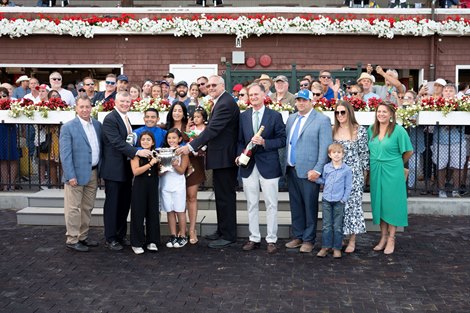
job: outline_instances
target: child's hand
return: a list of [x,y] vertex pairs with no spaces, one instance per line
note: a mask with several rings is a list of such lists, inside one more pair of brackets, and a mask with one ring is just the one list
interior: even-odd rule
[[179,160],[175,158],[175,159],[172,160],[172,165],[174,166],[178,166],[179,164]]

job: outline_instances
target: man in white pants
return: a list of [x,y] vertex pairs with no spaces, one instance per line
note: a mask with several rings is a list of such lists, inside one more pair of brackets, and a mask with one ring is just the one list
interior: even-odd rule
[[[285,125],[280,113],[265,107],[264,102],[266,92],[263,85],[252,84],[249,88],[248,94],[252,107],[240,115],[240,122],[238,144],[239,156],[250,141],[257,146],[247,166],[239,168],[247,201],[250,237],[248,242],[243,246],[243,250],[250,251],[260,247],[261,237],[259,226],[259,209],[260,185],[264,196],[266,209],[267,234],[266,239],[268,253],[274,253],[278,250],[276,246],[278,225],[277,220],[278,198],[278,184],[280,176],[282,175],[278,149],[285,147],[286,141]],[[264,131],[259,135],[255,135],[261,126],[264,126]],[[235,160],[238,166],[240,157]]]

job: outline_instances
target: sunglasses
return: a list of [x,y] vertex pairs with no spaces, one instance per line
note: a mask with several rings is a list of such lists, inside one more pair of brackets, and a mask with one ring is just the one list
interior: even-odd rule
[[346,89],[350,89],[352,87],[350,86],[346,86]]
[[315,96],[319,97],[323,94],[321,93],[312,93],[313,96]]
[[320,76],[320,78],[329,79],[331,79],[331,76]]
[[309,87],[309,84],[307,83],[303,83],[305,84],[300,84],[301,87]]
[[215,88],[220,84],[207,84],[207,87],[210,88]]
[[351,92],[351,95],[358,95],[360,93],[358,92]]
[[52,80],[56,81],[60,81],[63,79],[61,78],[51,78]]
[[8,98],[8,95],[6,94],[2,94],[1,93],[0,98]]
[[342,116],[346,115],[346,111],[344,110],[340,111],[335,111],[335,115],[337,116],[341,115]]
[[200,87],[200,86],[204,86],[207,84],[205,83],[198,83],[197,86]]
[[92,83],[89,83],[85,84],[85,86],[93,86],[96,84]]
[[405,98],[402,96],[398,96],[398,99],[403,100]]
[[239,93],[240,98],[241,97],[243,97],[247,94],[241,93]]
[[110,81],[106,81],[106,84],[109,85],[115,85],[116,83],[117,82]]

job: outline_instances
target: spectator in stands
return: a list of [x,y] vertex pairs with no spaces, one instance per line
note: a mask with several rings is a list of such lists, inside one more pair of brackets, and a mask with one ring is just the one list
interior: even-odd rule
[[32,100],[35,104],[40,102],[39,88],[39,81],[35,78],[31,78],[29,81],[29,83],[30,93],[26,94],[23,98]]
[[289,87],[289,85],[287,77],[283,75],[279,75],[274,79],[275,87],[276,92],[274,93],[270,96],[273,102],[278,102],[284,104],[289,105],[294,108],[295,106],[295,98],[293,94],[288,91]]
[[360,86],[362,85],[356,84],[358,85],[354,85],[350,86],[349,93],[351,98],[356,99],[364,100],[363,99],[363,88]]
[[170,102],[168,103],[173,103],[175,99],[174,98],[170,96],[170,83],[164,80],[160,82],[160,86],[162,91],[162,95],[161,98]]
[[299,90],[305,90],[303,89],[310,90],[311,85],[310,81],[306,78],[304,78],[300,81],[299,86]]
[[270,97],[272,96],[272,92],[271,89],[273,85],[273,80],[266,74],[262,74],[259,78],[254,81],[255,83],[262,84],[265,88],[266,92],[266,96]]
[[69,90],[62,88],[62,76],[59,72],[54,72],[50,74],[49,79],[50,84],[52,90],[56,90],[60,95],[60,97],[66,104],[70,106],[74,106],[75,104],[75,98],[72,93]]
[[17,79],[15,83],[19,86],[14,90],[12,97],[13,98],[17,99],[21,99],[27,94],[31,92],[29,85],[30,78],[27,77],[29,76],[23,75]]
[[198,99],[199,97],[199,91],[198,84],[196,82],[192,82],[189,88],[189,94],[190,98],[193,98],[196,104],[197,105],[199,101]]
[[395,247],[395,235],[397,226],[408,226],[407,200],[406,185],[406,177],[404,165],[409,159],[413,152],[411,141],[405,129],[396,123],[395,107],[391,102],[386,102],[379,105],[376,110],[375,119],[374,124],[370,126],[368,130],[370,158],[370,174],[371,202],[374,224],[380,224],[381,234],[380,242],[372,249],[375,251],[380,251],[384,250],[384,254],[393,254]]
[[151,98],[152,96],[152,88],[154,85],[153,81],[149,80],[146,80],[143,85],[142,88],[142,92],[141,97],[142,99]]
[[3,87],[7,89],[8,93],[9,99],[14,100],[15,100],[17,99],[12,97],[14,90],[13,86],[11,84],[7,83],[2,83],[0,86],[1,87]]
[[168,73],[163,76],[163,80],[167,81],[170,85],[174,83],[175,76],[174,75],[174,74],[169,72],[170,73]]
[[363,72],[357,81],[357,83],[361,85],[363,90],[363,100],[367,102],[370,98],[375,98],[380,99],[380,97],[378,94],[374,93],[372,89],[373,85],[373,78],[370,74]]
[[197,79],[197,85],[199,89],[200,95],[199,93],[199,97],[205,97],[207,94],[208,96],[208,89],[207,87],[208,79],[206,76],[202,76]]
[[116,90],[117,86],[116,74],[111,73],[106,76],[105,81],[106,86],[105,87],[105,91],[97,92],[93,100],[93,105],[95,105],[99,102],[104,101],[102,102],[106,102],[112,99],[114,100],[116,96],[117,92]]
[[0,5],[0,7],[8,7],[6,6],[12,7],[16,6],[14,2],[9,0],[1,0]]
[[129,83],[128,77],[125,75],[119,75],[117,78],[117,86],[116,90],[117,92],[124,91],[128,91],[128,87]]
[[[466,143],[463,126],[435,126],[433,136],[433,144],[432,159],[437,168],[438,185],[440,198],[446,198],[447,196],[445,189],[447,170],[452,170],[453,189],[452,194],[453,197],[460,197],[459,188],[463,175],[462,171],[466,160]],[[447,84],[443,89],[443,98],[448,99],[456,99],[457,90],[455,84]]]
[[238,95],[238,101],[243,101],[246,105],[249,101],[249,98],[247,88],[245,87],[243,87],[240,91]]
[[178,101],[183,102],[187,108],[190,102],[190,99],[187,94],[188,92],[188,85],[185,81],[181,81],[176,84],[176,99],[173,101]]
[[233,86],[232,91],[232,95],[235,99],[237,102],[239,94],[239,93],[242,88],[243,88],[243,85],[241,84],[237,84]]
[[336,79],[334,83],[333,82],[331,72],[330,72],[326,70],[322,70],[321,72],[320,70],[320,81],[322,88],[323,93],[325,98],[328,100],[334,99],[338,99],[339,95],[340,85],[340,80]]
[[160,85],[155,84],[155,85],[152,86],[151,91],[151,98],[157,99],[161,99],[162,97],[162,89]]
[[86,96],[92,101],[96,94],[95,89],[95,84],[94,80],[90,77],[87,77],[83,78],[83,87],[86,93]]
[[[405,86],[398,80],[398,72],[393,69],[389,69],[385,72],[380,66],[376,66],[375,71],[384,78],[385,82],[384,86],[376,85],[372,85],[372,91],[377,94],[378,94],[381,99],[385,101],[389,101],[396,104],[398,103],[398,100],[394,93],[399,94],[403,94],[406,90]],[[367,73],[371,75],[373,68],[369,63],[367,66]]]
[[77,89],[74,84],[70,83],[71,84],[68,84],[66,89],[70,91],[73,95],[75,99],[78,95]]
[[347,97],[351,97],[351,88],[354,84],[355,86],[355,81],[351,80],[347,80],[344,84],[343,82],[343,87],[345,91],[344,96]]
[[311,95],[312,99],[314,106],[316,102],[323,98],[324,98],[324,96],[322,88],[317,84],[313,84],[311,88]]
[[454,8],[459,7],[460,3],[459,4],[459,0],[439,0],[439,6],[442,8]]
[[[0,185],[3,191],[14,190],[18,171],[18,165],[19,155],[17,147],[17,128],[15,124],[8,124],[0,123]],[[10,100],[9,91],[4,87],[0,87],[0,101],[6,101]]]
[[131,100],[134,100],[141,99],[142,89],[136,84],[132,84],[129,89],[129,93],[131,97]]

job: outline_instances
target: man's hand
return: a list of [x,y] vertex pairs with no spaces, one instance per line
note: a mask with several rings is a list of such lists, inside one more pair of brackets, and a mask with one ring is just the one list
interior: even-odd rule
[[375,69],[378,74],[382,76],[386,73],[385,72],[382,68],[381,66],[376,66],[376,67]]
[[138,150],[136,155],[138,155],[140,157],[147,158],[145,157],[149,157],[153,154],[152,153],[150,150],[146,149],[140,149],[142,150]]
[[251,142],[253,142],[255,144],[264,146],[265,142],[265,140],[260,136],[256,135],[252,137]]
[[188,145],[184,145],[186,146],[178,147],[180,148],[176,149],[175,153],[178,155],[180,155],[185,154],[185,155],[189,154],[190,151]]
[[373,68],[371,64],[367,64],[366,70],[368,74],[371,74],[374,69]]
[[76,178],[73,178],[69,180],[68,183],[71,187],[74,187],[78,185],[78,183]]
[[320,174],[314,170],[310,170],[309,172],[308,170],[307,176],[308,180],[312,182],[316,181],[320,176]]

